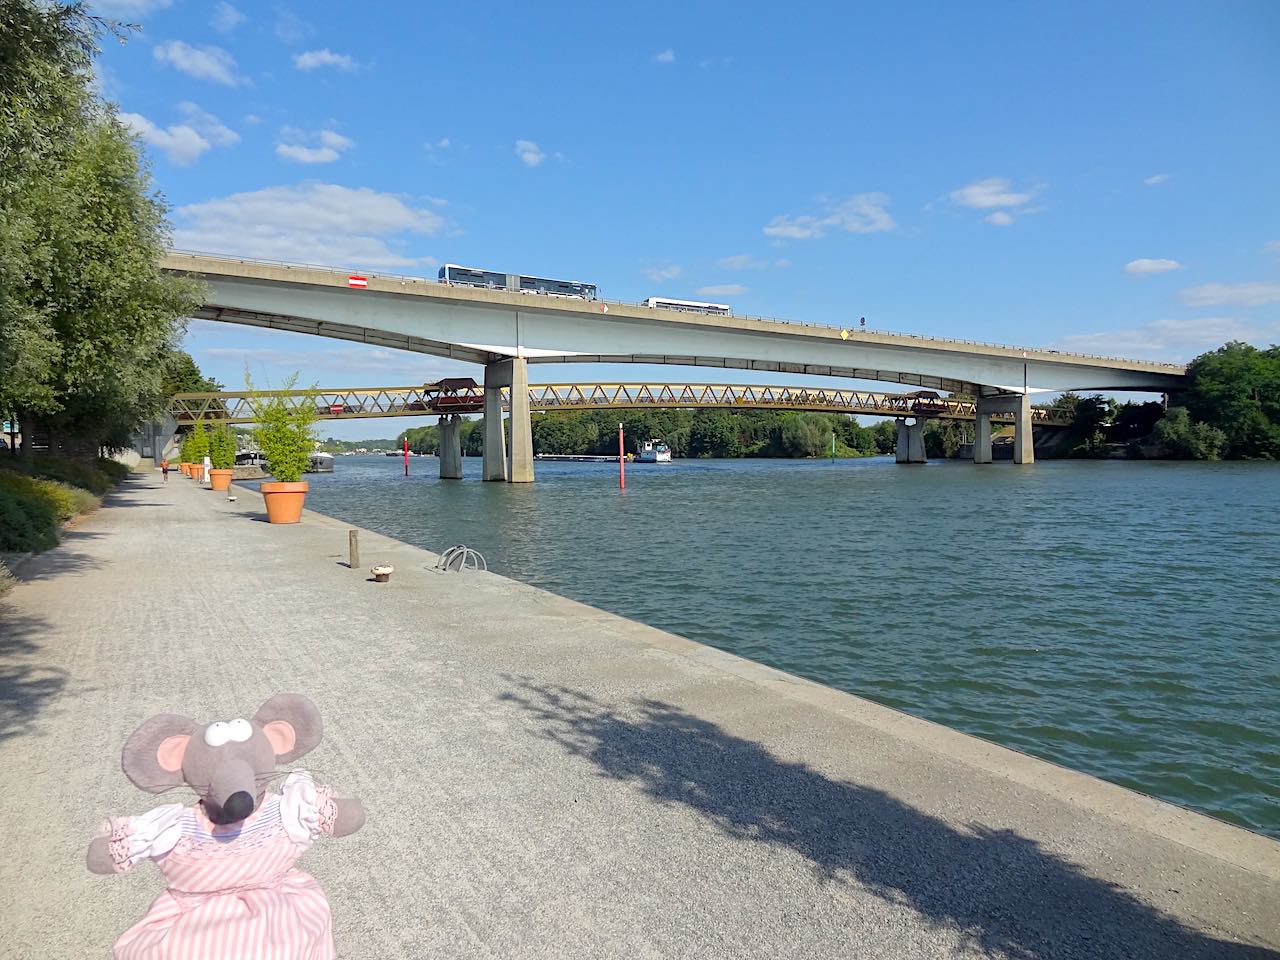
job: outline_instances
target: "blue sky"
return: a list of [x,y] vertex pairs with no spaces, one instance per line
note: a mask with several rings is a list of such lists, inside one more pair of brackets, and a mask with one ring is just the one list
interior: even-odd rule
[[[177,247],[431,277],[442,261],[590,281],[612,300],[661,295],[731,302],[736,312],[845,325],[864,315],[873,328],[1182,361],[1229,339],[1280,342],[1280,4],[1271,2],[798,4],[787,6],[708,2],[639,4],[382,4],[357,11],[348,4],[109,0],[95,11],[142,25],[125,45],[104,44],[98,82],[148,148],[157,185],[171,206]],[[259,379],[278,381],[291,372],[326,387],[413,383],[475,370],[443,360],[294,335],[193,322],[186,342],[203,370],[236,387],[247,361]],[[550,365],[531,369],[532,379],[740,380],[705,369]],[[365,436],[388,431],[384,422],[334,423],[334,435]]]

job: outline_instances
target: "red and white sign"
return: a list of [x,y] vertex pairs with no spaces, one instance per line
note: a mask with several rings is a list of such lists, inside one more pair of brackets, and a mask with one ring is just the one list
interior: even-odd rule
[[366,288],[368,284],[368,280],[366,276],[353,275],[348,276],[348,286],[355,288]]
[[331,414],[336,415],[345,412],[344,405],[339,403],[334,403],[329,405],[329,410]]

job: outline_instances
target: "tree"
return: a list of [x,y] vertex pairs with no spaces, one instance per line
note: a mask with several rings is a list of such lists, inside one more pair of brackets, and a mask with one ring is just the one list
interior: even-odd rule
[[1263,350],[1242,342],[1231,342],[1216,350],[1198,357],[1187,367],[1190,386],[1175,402],[1186,409],[1191,422],[1200,421],[1222,432],[1227,440],[1227,456],[1275,459],[1280,458],[1280,346]]
[[741,446],[733,415],[721,410],[699,410],[694,416],[689,439],[689,454],[693,457],[735,457],[741,455]]
[[[300,402],[290,403],[290,398],[277,395],[266,395],[256,391],[250,378],[246,372],[246,389],[254,394],[253,405],[256,424],[254,440],[268,461],[270,472],[279,482],[299,482],[309,465],[316,440],[314,429],[317,413],[314,402],[307,398]],[[281,389],[286,392],[294,389],[299,377],[296,373],[289,377]]]
[[168,240],[163,208],[139,162],[135,142],[115,118],[114,109],[91,94],[89,69],[98,33],[111,24],[85,13],[83,5],[55,6],[28,0],[0,0],[0,193],[0,409],[12,411],[30,433],[39,423],[66,452],[81,459],[95,459],[101,446],[124,446],[138,423],[157,414],[163,406],[163,371],[182,331],[181,318],[193,311],[197,287],[191,282],[162,274],[158,265]]
[[1193,422],[1187,407],[1175,407],[1155,426],[1154,438],[1174,456],[1202,460],[1217,460],[1229,446],[1228,437],[1223,431],[1203,422]]

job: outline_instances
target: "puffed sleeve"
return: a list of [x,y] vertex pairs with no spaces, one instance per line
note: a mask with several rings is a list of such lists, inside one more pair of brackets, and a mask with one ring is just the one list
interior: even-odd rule
[[326,785],[317,785],[306,770],[294,770],[283,783],[280,808],[282,821],[286,831],[295,842],[308,845],[322,833],[332,835],[334,828],[336,812],[332,788]]
[[181,837],[181,823],[186,808],[181,804],[172,804],[159,807],[139,816],[109,818],[102,826],[102,834],[108,838],[108,847],[116,872],[125,872],[146,859],[159,859],[171,851]]

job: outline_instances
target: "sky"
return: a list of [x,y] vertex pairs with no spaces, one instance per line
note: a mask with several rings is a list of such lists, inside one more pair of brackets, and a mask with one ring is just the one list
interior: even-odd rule
[[[97,82],[145,147],[155,184],[170,208],[175,248],[427,277],[445,262],[596,283],[603,298],[635,301],[654,295],[730,303],[736,313],[878,329],[1181,362],[1234,338],[1266,346],[1280,339],[1280,5],[1269,0],[950,4],[563,3],[371,4],[100,0],[94,12],[140,26],[123,44],[104,41]],[[259,385],[299,372],[300,382],[330,388],[412,384],[479,371],[454,361],[292,334],[193,320],[185,344],[205,373],[240,389],[247,363]],[[740,381],[743,373],[697,368],[557,364],[530,368],[531,379]],[[325,423],[321,431],[349,438],[379,436],[416,421]]]

